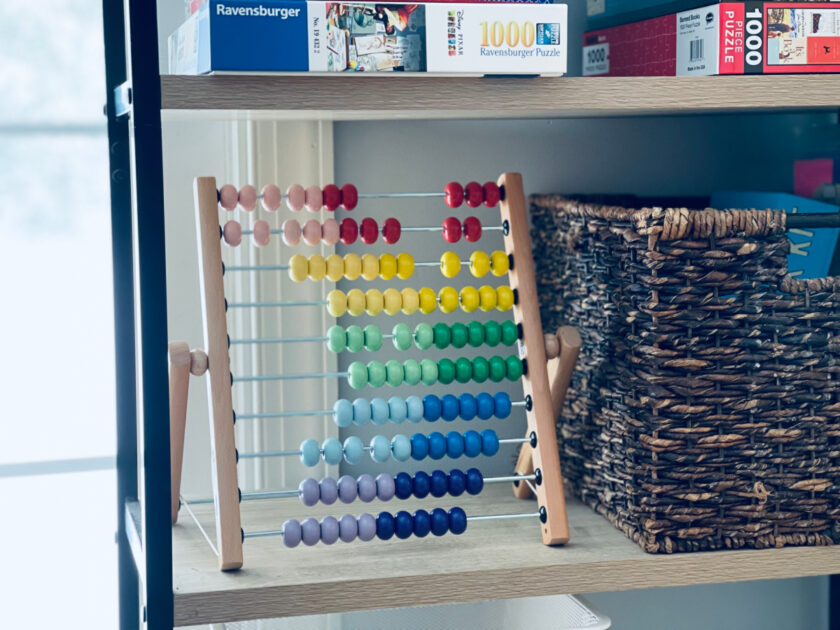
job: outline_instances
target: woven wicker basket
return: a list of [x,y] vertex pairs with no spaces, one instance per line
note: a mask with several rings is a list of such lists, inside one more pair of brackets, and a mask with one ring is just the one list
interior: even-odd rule
[[730,211],[647,208],[638,210],[585,203],[550,195],[532,197],[533,238],[544,329],[551,330],[564,323],[579,326],[584,346],[558,429],[567,487],[649,552],[680,552],[728,548],[831,544],[840,540],[840,278],[794,280],[787,275],[788,240],[785,236],[785,214],[777,211]]

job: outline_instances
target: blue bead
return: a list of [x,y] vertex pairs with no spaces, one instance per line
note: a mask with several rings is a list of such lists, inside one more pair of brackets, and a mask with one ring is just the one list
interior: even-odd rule
[[446,512],[441,508],[433,508],[431,515],[431,532],[436,536],[443,536],[449,529],[449,518]]
[[510,414],[512,406],[510,396],[504,392],[499,392],[494,395],[494,413],[497,418],[502,419],[507,418]]
[[307,439],[302,442],[300,447],[301,457],[301,462],[308,467],[312,467],[318,464],[321,458],[321,450],[319,444],[313,439]]
[[441,399],[441,417],[446,421],[453,421],[458,417],[459,411],[459,405],[458,400],[453,394],[446,394]]
[[482,445],[482,440],[480,435],[477,431],[469,430],[464,433],[464,455],[471,458],[477,456],[481,453]]
[[347,462],[351,464],[356,464],[361,461],[364,451],[364,446],[361,440],[358,436],[352,435],[344,440],[344,457]]
[[405,400],[407,409],[407,419],[411,422],[418,422],[423,419],[424,409],[423,403],[419,397],[414,395],[408,396]]
[[353,422],[359,426],[367,424],[371,421],[372,413],[370,402],[363,398],[358,398],[353,401]]
[[442,433],[438,432],[433,432],[428,435],[429,449],[429,458],[436,460],[441,459],[446,454],[447,448],[447,443]]
[[429,534],[431,530],[431,518],[428,512],[422,509],[418,509],[413,516],[414,535],[421,538]]
[[395,460],[401,462],[408,460],[410,458],[412,449],[409,437],[403,434],[397,434],[392,438],[391,445],[392,454]]
[[467,528],[467,518],[464,510],[459,507],[454,507],[449,510],[448,516],[449,518],[449,531],[454,534],[462,534]]
[[394,396],[388,399],[389,418],[393,423],[402,423],[407,417],[407,406],[406,402],[402,397]]
[[460,458],[464,453],[465,447],[463,435],[455,431],[451,431],[446,434],[447,450],[447,455],[451,458]]
[[413,493],[416,498],[425,498],[429,494],[431,486],[431,479],[429,475],[421,470],[415,473],[413,480]]
[[466,491],[471,495],[477,495],[483,490],[483,475],[477,468],[471,468],[466,471]]
[[383,463],[388,461],[391,456],[391,443],[384,435],[376,435],[371,440],[369,445],[371,458],[378,463]]
[[325,440],[322,445],[324,460],[327,464],[336,465],[340,463],[343,457],[344,451],[342,443],[336,438],[330,437]]
[[334,406],[334,420],[336,425],[341,428],[345,428],[352,424],[353,418],[353,405],[348,399],[338,399]]
[[395,534],[395,519],[389,512],[380,512],[376,519],[376,532],[378,537],[383,540],[388,540]]
[[410,513],[406,511],[398,511],[394,518],[394,527],[397,538],[402,539],[408,538],[412,535],[414,527],[413,519]]
[[466,392],[459,397],[459,401],[460,417],[464,420],[468,421],[474,419],[477,413],[477,404],[476,397]]
[[395,489],[395,496],[400,499],[404,500],[411,497],[413,488],[412,479],[408,473],[404,472],[400,472],[394,477]]
[[423,415],[424,419],[431,422],[439,419],[441,414],[441,402],[439,398],[433,394],[429,394],[423,398],[423,406],[424,410]]
[[458,469],[454,469],[450,471],[448,478],[448,491],[451,496],[459,496],[466,490],[466,476],[464,472]]
[[411,436],[411,457],[419,461],[425,459],[429,453],[429,441],[426,435],[420,433],[416,433]]
[[431,475],[431,484],[430,492],[433,497],[439,498],[445,496],[448,491],[448,477],[445,472],[436,469]]
[[488,393],[478,393],[476,397],[477,409],[477,415],[480,420],[488,420],[493,416],[495,405],[493,397]]
[[499,451],[499,440],[496,432],[490,429],[487,429],[481,432],[482,442],[482,453],[486,456],[493,456]]
[[373,424],[380,425],[387,423],[389,416],[389,405],[383,398],[374,398],[370,400],[371,416],[371,421]]

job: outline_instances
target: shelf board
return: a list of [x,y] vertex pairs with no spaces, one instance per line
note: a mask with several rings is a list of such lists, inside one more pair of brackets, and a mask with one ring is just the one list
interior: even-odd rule
[[[484,78],[361,75],[339,76],[229,74],[204,76],[162,76],[162,105],[169,119],[215,116],[268,117],[345,120],[427,118],[512,118],[579,117],[756,111],[818,110],[840,107],[840,79],[835,75],[737,76],[696,77]],[[179,115],[176,110],[191,110]]]
[[[840,546],[728,551],[666,555],[648,555],[599,515],[575,501],[569,501],[571,540],[567,547],[543,547],[537,522],[526,519],[475,522],[462,536],[356,543],[286,549],[278,537],[247,539],[243,570],[222,574],[205,540],[184,510],[173,531],[176,626],[195,625],[242,620],[532,596],[795,577],[840,573]],[[385,506],[352,504],[305,508],[295,499],[242,503],[245,531],[278,529],[286,518],[403,509],[429,508],[429,501],[405,501]],[[507,487],[488,487],[481,496],[435,501],[436,506],[460,505],[470,514],[497,514],[535,511],[535,503],[517,501]],[[212,533],[212,505],[194,506],[199,520]]]

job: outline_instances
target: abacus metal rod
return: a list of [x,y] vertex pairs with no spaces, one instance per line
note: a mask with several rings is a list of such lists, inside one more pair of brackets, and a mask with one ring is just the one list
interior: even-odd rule
[[[402,232],[427,232],[442,231],[442,226],[408,226],[400,228]],[[496,226],[481,226],[482,231],[500,231],[504,230],[504,226],[500,225]],[[268,231],[273,235],[283,235],[283,230],[278,228],[273,228]],[[242,235],[253,235],[253,230],[249,229],[242,229]]]
[[[312,342],[325,342],[329,340],[329,338],[324,336],[325,337],[304,337],[282,338],[263,338],[241,339],[233,339],[230,341],[231,345],[257,344],[278,343]],[[389,333],[390,334],[382,334],[382,339],[393,339],[394,335]]]
[[[290,450],[286,451],[271,451],[247,453],[238,453],[238,459],[250,459],[276,457],[291,456],[298,456],[302,455],[302,450]],[[530,437],[519,438],[499,439],[498,444],[518,444],[532,442]],[[363,446],[363,451],[371,451],[371,446]],[[319,449],[322,456],[323,454],[323,449]]]
[[[267,419],[297,417],[328,416],[336,412],[332,409],[326,409],[322,410],[302,411],[267,412],[242,414],[236,414],[237,420],[246,419]],[[511,401],[511,407],[525,407],[528,403],[525,401]]]
[[321,306],[329,305],[327,300],[318,300],[316,301],[296,301],[274,302],[229,302],[227,305],[228,308],[249,308],[272,307],[288,307]]
[[321,373],[291,374],[275,375],[256,375],[241,377],[232,377],[233,382],[256,382],[265,381],[288,380],[301,380],[315,378],[340,378],[349,376],[347,372],[323,372]]
[[[286,271],[289,269],[289,265],[246,265],[242,266],[225,266],[225,272],[240,272],[263,271]],[[441,261],[424,261],[422,262],[414,262],[414,267],[441,267]],[[462,265],[469,266],[471,261],[467,259],[459,261]]]

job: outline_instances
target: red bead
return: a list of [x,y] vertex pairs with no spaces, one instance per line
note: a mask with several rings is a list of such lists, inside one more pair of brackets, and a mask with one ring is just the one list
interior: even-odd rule
[[358,192],[355,186],[351,184],[346,184],[341,187],[341,207],[344,209],[349,211],[354,209],[357,205],[358,201]]
[[399,221],[394,218],[387,218],[383,225],[383,240],[388,244],[394,244],[399,240],[401,233],[401,226]]
[[469,242],[475,242],[479,240],[481,236],[482,230],[481,224],[478,218],[471,216],[465,219],[463,223],[464,238]]
[[464,191],[462,185],[456,182],[450,182],[445,186],[444,191],[445,202],[448,207],[455,208],[459,207],[462,205],[464,198]]
[[358,227],[356,222],[353,218],[346,217],[341,221],[340,228],[340,238],[341,242],[347,245],[354,243],[357,239],[358,235]]
[[443,221],[443,236],[446,241],[450,243],[455,243],[459,241],[461,237],[461,222],[455,217],[449,217]]
[[374,219],[367,217],[361,221],[360,228],[360,234],[362,242],[368,245],[375,243],[378,237],[378,227],[377,223]]
[[469,182],[465,187],[466,205],[472,208],[478,207],[482,202],[484,198],[484,194],[482,186],[476,182]]
[[483,187],[484,206],[489,207],[494,207],[500,202],[500,190],[497,184],[493,182],[486,182]]
[[329,184],[324,187],[322,192],[324,205],[328,211],[335,211],[339,206],[341,202],[341,192],[338,187],[333,184]]

